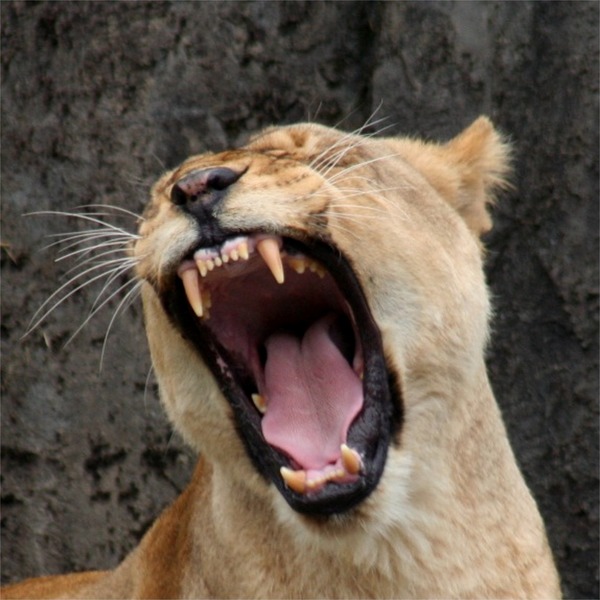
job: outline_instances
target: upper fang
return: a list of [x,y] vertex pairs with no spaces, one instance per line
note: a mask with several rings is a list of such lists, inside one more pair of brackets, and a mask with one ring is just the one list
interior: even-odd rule
[[194,269],[185,269],[180,274],[188,301],[194,312],[198,317],[202,317],[204,313],[202,299],[202,292],[198,275],[198,272]]
[[284,272],[280,252],[279,243],[277,239],[273,238],[264,238],[256,243],[256,248],[273,275],[278,284],[282,284],[284,281]]

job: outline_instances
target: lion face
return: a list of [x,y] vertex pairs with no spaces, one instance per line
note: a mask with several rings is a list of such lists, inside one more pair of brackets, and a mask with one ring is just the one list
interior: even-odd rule
[[308,124],[269,129],[241,149],[192,157],[155,184],[135,248],[138,276],[146,282],[143,293],[148,335],[163,400],[172,419],[187,439],[258,491],[273,486],[294,510],[309,515],[340,514],[360,504],[378,488],[387,463],[411,446],[409,420],[423,398],[448,386],[459,389],[481,362],[486,335],[488,304],[476,234],[487,227],[486,201],[505,166],[505,152],[487,120],[481,119],[445,147],[400,139],[375,139]]

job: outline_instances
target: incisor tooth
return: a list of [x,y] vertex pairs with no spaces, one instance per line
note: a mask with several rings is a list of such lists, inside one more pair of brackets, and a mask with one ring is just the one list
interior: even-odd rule
[[215,263],[210,259],[209,259],[205,261],[206,266],[210,272],[211,271],[215,268]]
[[280,473],[285,483],[289,488],[298,493],[304,493],[306,490],[306,472],[303,470],[295,471],[286,467],[281,467]]
[[263,414],[265,414],[267,405],[264,396],[261,395],[257,393],[251,395],[251,398],[254,404],[259,411]]
[[357,475],[360,471],[362,466],[362,462],[358,453],[354,450],[349,447],[345,444],[342,444],[340,448],[341,450],[341,457],[342,463],[347,472],[352,475]]
[[202,292],[198,275],[198,272],[192,269],[187,269],[181,273],[180,277],[182,279],[185,291],[188,301],[194,312],[198,317],[202,317],[203,315]]
[[265,238],[256,243],[256,247],[258,251],[273,275],[276,281],[281,285],[284,281],[284,272],[278,242],[272,238]]
[[208,270],[206,265],[204,261],[200,259],[196,260],[196,264],[201,276],[204,277],[207,275]]
[[248,246],[247,242],[242,242],[238,245],[237,250],[240,258],[244,260],[248,260],[249,259],[249,255]]
[[213,259],[216,267],[221,267],[223,263],[222,259],[218,256]]
[[230,251],[229,255],[232,260],[235,261],[239,260],[239,255],[237,249],[236,250],[235,248]]

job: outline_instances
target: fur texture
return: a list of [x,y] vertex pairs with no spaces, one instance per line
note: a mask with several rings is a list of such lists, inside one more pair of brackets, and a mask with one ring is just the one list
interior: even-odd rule
[[[5,588],[3,597],[138,598],[169,597],[360,598],[368,597],[411,598],[559,598],[560,586],[538,510],[517,467],[486,373],[484,359],[490,309],[482,268],[482,248],[478,237],[492,227],[487,209],[497,189],[506,185],[509,149],[487,119],[482,117],[449,143],[437,144],[401,138],[373,138],[308,124],[268,129],[242,149],[193,157],[157,181],[134,250],[142,292],[148,338],[164,405],[173,424],[203,456],[187,491],[165,511],[132,554],[112,572],[44,578]],[[402,423],[391,442],[383,475],[375,490],[354,509],[319,519],[294,511],[276,488],[257,472],[239,435],[231,409],[201,356],[167,316],[161,297],[181,259],[199,236],[191,221],[168,197],[173,185],[190,172],[222,166],[244,174],[228,191],[215,218],[228,230],[267,231],[281,236],[290,231],[329,241],[348,259],[363,290],[381,338],[388,365],[402,390]]]

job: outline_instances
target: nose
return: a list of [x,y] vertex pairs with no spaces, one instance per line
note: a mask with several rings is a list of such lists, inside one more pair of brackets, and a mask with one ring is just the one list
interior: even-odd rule
[[172,186],[171,197],[172,203],[195,215],[199,218],[207,215],[224,198],[225,190],[239,180],[245,171],[238,172],[226,167],[216,167],[193,171],[189,173]]

